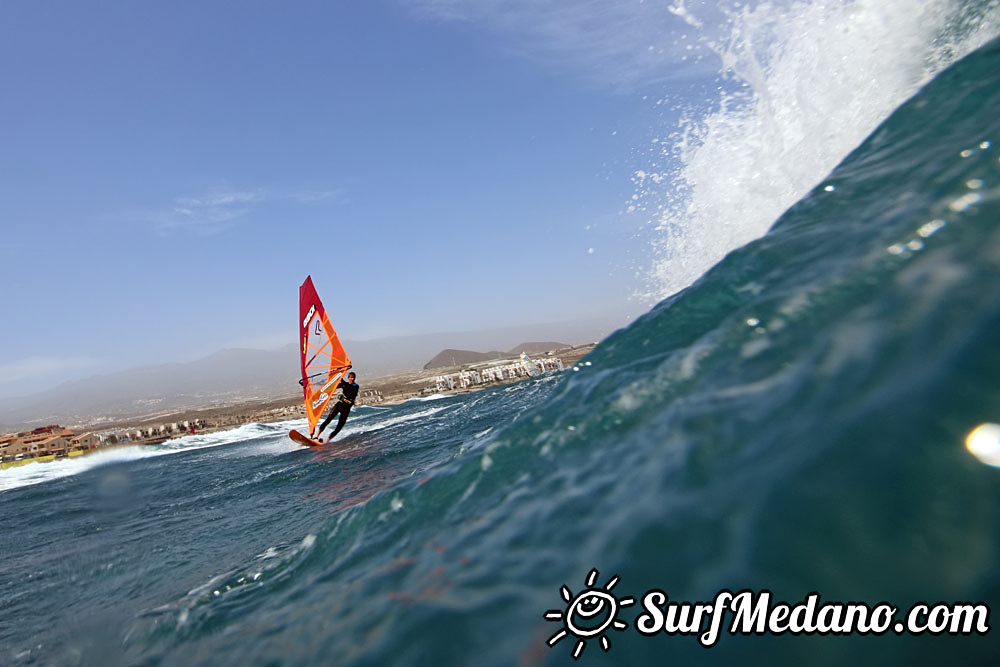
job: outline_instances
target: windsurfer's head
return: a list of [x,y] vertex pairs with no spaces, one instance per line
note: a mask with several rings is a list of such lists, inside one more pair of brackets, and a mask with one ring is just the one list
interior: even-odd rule
[[350,372],[349,374],[348,372],[348,377],[349,381],[353,383],[354,382],[356,378],[356,374],[354,372]]

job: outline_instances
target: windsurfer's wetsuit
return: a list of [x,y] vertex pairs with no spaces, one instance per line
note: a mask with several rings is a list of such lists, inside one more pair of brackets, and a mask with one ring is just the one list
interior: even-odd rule
[[339,415],[339,420],[334,430],[327,440],[328,441],[338,434],[344,425],[348,417],[350,410],[356,399],[360,389],[357,383],[349,383],[346,379],[342,379],[338,385],[337,389],[343,392],[341,397],[331,409],[326,418],[319,428],[320,434],[333,419],[335,415]]

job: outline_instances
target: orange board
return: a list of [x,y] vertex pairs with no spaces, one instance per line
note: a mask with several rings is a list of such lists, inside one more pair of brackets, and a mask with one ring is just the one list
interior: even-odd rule
[[311,447],[315,447],[323,445],[325,443],[307,436],[292,428],[289,433],[289,437],[294,441],[300,444]]

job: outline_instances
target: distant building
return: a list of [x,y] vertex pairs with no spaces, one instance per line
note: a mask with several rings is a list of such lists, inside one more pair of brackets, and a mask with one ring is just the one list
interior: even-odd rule
[[32,432],[30,433],[19,437],[19,441],[22,446],[27,447],[27,449],[22,451],[32,452],[36,452],[40,451],[39,444],[53,437],[50,432],[44,432],[38,433]]
[[[505,381],[529,376],[528,372],[522,360],[512,360],[506,359],[473,364],[456,374],[437,376],[434,380],[434,384],[424,388],[421,393],[426,394],[453,390],[457,387],[464,389],[474,385],[479,385]],[[557,357],[534,359],[534,363],[540,372],[560,371],[564,369],[563,361]]]
[[15,434],[6,434],[1,436],[0,437],[0,460],[8,460],[8,458],[13,458],[16,454],[23,453],[19,448],[20,442]]
[[57,425],[50,425],[21,433],[0,435],[0,461],[6,463],[23,459],[50,456],[66,456],[70,450],[96,449],[101,443],[100,438],[92,433],[77,435],[69,430]]
[[69,447],[69,439],[61,434],[59,435],[49,435],[49,437],[36,443],[37,451],[38,455],[46,455],[50,454],[59,455],[65,455]]
[[89,433],[72,436],[69,441],[72,450],[85,450],[96,449],[101,443],[100,438],[95,434]]

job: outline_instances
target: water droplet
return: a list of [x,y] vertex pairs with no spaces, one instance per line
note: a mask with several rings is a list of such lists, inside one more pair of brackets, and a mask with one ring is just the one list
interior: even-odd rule
[[926,223],[919,228],[918,233],[922,238],[928,238],[947,225],[945,221],[940,219],[936,219]]
[[996,467],[1000,467],[1000,424],[992,423],[984,423],[972,430],[966,437],[966,449],[982,463]]
[[964,211],[975,204],[982,200],[982,196],[977,193],[969,193],[956,199],[949,203],[949,208],[954,211],[959,212]]

